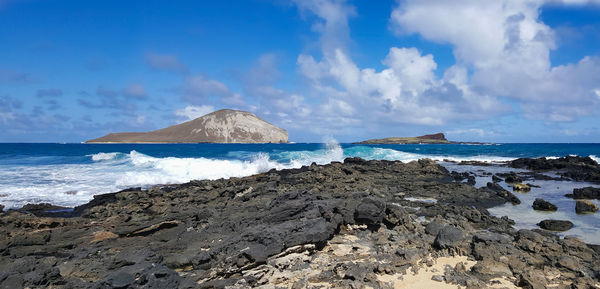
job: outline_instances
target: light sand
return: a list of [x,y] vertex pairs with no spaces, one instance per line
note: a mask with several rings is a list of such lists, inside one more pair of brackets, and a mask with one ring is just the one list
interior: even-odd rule
[[[410,269],[405,275],[401,274],[387,275],[379,275],[378,277],[380,281],[393,285],[393,288],[398,289],[406,288],[417,289],[421,288],[426,289],[436,288],[443,289],[457,289],[462,287],[455,284],[451,284],[441,281],[432,280],[433,275],[444,275],[444,271],[446,266],[456,267],[458,263],[462,262],[467,270],[470,270],[476,263],[475,261],[471,261],[465,256],[458,256],[454,257],[441,257],[434,260],[434,265],[430,267],[424,266],[418,269],[417,273],[415,275]],[[488,286],[491,288],[510,288],[508,289],[517,288],[510,280],[503,278],[498,278],[494,279],[500,283]]]

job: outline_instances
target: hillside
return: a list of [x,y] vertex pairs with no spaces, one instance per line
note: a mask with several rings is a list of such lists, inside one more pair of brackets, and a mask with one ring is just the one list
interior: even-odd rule
[[89,140],[85,143],[284,143],[288,141],[288,135],[286,131],[267,122],[252,113],[238,110],[223,109],[203,116],[190,121],[162,129],[149,132],[142,132],[112,133],[100,138]]

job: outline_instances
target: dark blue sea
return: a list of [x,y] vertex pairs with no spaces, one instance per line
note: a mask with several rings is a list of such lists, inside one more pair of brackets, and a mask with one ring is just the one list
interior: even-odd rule
[[[181,183],[196,179],[213,179],[248,176],[273,169],[296,168],[313,163],[324,164],[350,157],[359,157],[367,159],[410,161],[425,158],[437,160],[451,170],[461,170],[478,171],[485,167],[457,166],[442,160],[474,160],[488,162],[500,162],[522,157],[559,157],[569,155],[589,156],[597,161],[600,156],[600,144],[496,144],[476,145],[460,144],[438,145],[429,144],[419,145],[364,145],[329,143],[253,144],[29,144],[0,144],[0,203],[8,208],[17,208],[29,203],[47,202],[64,206],[75,206],[88,202],[94,195],[116,191],[131,187]],[[575,187],[596,184],[574,183],[544,183],[537,181],[543,188],[536,188],[526,195],[519,195],[523,202],[520,206],[505,205],[491,210],[495,215],[518,215],[518,226],[531,227],[541,218],[550,217],[545,215],[531,215],[529,208],[535,197],[543,197],[560,204],[556,217],[577,219],[576,226],[583,230],[575,235],[600,244],[600,218],[597,214],[590,216],[575,216],[570,206],[574,206],[573,201],[563,196]],[[482,173],[478,178],[478,186],[484,186],[488,178]],[[502,168],[489,168],[494,171]]]

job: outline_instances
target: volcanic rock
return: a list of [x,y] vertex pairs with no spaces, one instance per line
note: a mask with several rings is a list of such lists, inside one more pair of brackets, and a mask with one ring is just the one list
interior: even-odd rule
[[442,249],[446,248],[450,248],[452,247],[463,238],[463,234],[461,230],[457,228],[450,226],[443,226],[437,234],[433,244],[437,248]]
[[501,176],[505,178],[505,182],[510,184],[513,183],[520,183],[523,181],[521,177],[515,173],[513,172],[509,173],[500,173],[497,175]]
[[572,228],[573,227],[573,223],[567,220],[544,220],[537,224],[537,225],[544,229],[552,231],[566,231]]
[[[74,208],[68,219],[62,214],[37,216],[26,211],[10,210],[0,216],[0,288],[243,288],[268,287],[275,283],[282,288],[312,288],[320,286],[339,288],[391,288],[407,274],[444,257],[461,255],[464,261],[477,260],[482,264],[471,272],[463,263],[445,267],[436,279],[471,288],[484,288],[490,285],[490,276],[505,276],[524,284],[547,286],[554,284],[573,284],[590,287],[597,283],[599,253],[575,238],[559,238],[552,232],[524,230],[514,231],[512,219],[493,217],[486,209],[506,203],[510,195],[494,186],[479,188],[456,182],[447,170],[433,161],[425,159],[408,163],[385,161],[370,161],[354,158],[325,165],[315,165],[280,171],[274,170],[243,178],[195,181],[179,185],[157,186],[146,189],[135,188],[95,197],[90,203]],[[436,199],[436,203],[413,201],[408,199]],[[536,278],[552,273],[553,279]]]
[[586,200],[577,200],[575,209],[577,214],[594,213],[598,211],[599,210],[598,206],[590,201]]
[[547,211],[555,211],[559,208],[557,206],[545,200],[540,198],[536,198],[532,206],[534,210]]
[[582,188],[574,188],[572,197],[575,199],[600,199],[600,188],[590,187],[586,187]]
[[536,171],[549,171],[553,170],[556,171],[560,170],[559,174],[564,177],[579,181],[583,181],[600,182],[600,166],[594,160],[589,157],[569,156],[553,159],[539,158],[535,159],[523,158],[517,159],[510,162],[510,166],[517,168],[524,168]]
[[529,185],[520,183],[514,183],[513,185],[513,189],[514,191],[523,192],[528,192],[532,189],[531,188]]

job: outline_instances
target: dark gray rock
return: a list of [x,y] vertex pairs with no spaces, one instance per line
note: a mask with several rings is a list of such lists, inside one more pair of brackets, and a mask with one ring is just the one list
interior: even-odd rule
[[523,181],[521,177],[515,173],[513,172],[509,173],[499,173],[498,175],[505,178],[504,181],[507,183],[520,183]]
[[499,196],[503,198],[507,201],[512,203],[513,204],[520,204],[521,200],[512,193],[506,190],[502,187],[496,183],[490,182],[488,182],[486,186],[487,189],[495,193]]
[[[287,288],[315,282],[325,282],[340,288],[380,287],[376,274],[399,274],[429,255],[464,254],[479,261],[492,260],[507,265],[515,275],[524,274],[522,283],[536,282],[540,267],[561,273],[558,282],[588,285],[588,276],[597,276],[599,252],[574,238],[558,238],[556,234],[541,230],[513,230],[514,222],[507,217],[496,218],[486,209],[506,203],[512,197],[502,187],[492,184],[485,188],[477,188],[455,180],[453,175],[433,161],[425,159],[415,162],[370,161],[354,158],[321,166],[314,165],[288,170],[274,170],[253,176],[209,181],[195,181],[180,185],[158,186],[144,190],[137,188],[95,197],[91,202],[74,209],[71,215],[59,214],[38,216],[22,211],[11,210],[0,215],[0,283],[0,287],[21,288],[27,287],[106,288],[123,286],[133,288],[244,288],[268,285],[268,276],[299,272],[319,262],[320,273],[316,276],[301,276],[301,280],[277,280]],[[472,288],[486,287],[485,273],[507,272],[505,265],[497,265],[493,272],[484,267],[470,272],[462,265],[436,273],[449,282]],[[338,245],[350,253],[340,257],[328,250]],[[434,198],[437,203],[408,201],[412,198]],[[540,284],[548,285],[544,278]],[[431,251],[432,247],[443,251]]]
[[584,200],[577,200],[575,209],[577,214],[594,213],[598,211],[599,210],[598,206],[590,201]]
[[559,208],[557,206],[545,200],[540,198],[536,198],[532,206],[534,210],[549,211],[555,211]]
[[513,161],[509,164],[515,168],[524,168],[536,171],[556,171],[560,170],[560,174],[561,176],[575,180],[581,181],[600,182],[600,166],[592,159],[588,157],[571,156],[567,156],[556,159],[536,158],[538,159],[521,158]]
[[506,244],[513,240],[510,236],[509,236],[498,233],[486,231],[481,231],[483,232],[478,232],[473,235],[473,241],[475,242],[496,243]]
[[451,248],[455,246],[459,242],[463,239],[463,234],[461,230],[457,228],[450,226],[445,226],[439,230],[438,234],[437,234],[433,244],[435,248],[442,249]]
[[425,228],[425,232],[428,234],[435,236],[437,236],[443,227],[447,226],[437,221],[431,221]]
[[573,223],[569,221],[565,220],[543,220],[536,225],[540,226],[543,230],[544,229],[552,231],[566,231],[572,228],[573,227]]
[[496,183],[503,181],[504,180],[499,177],[495,175],[492,176],[492,180],[495,184]]
[[364,198],[358,205],[355,210],[354,217],[357,222],[367,224],[378,224],[382,221],[385,214],[385,203],[380,200],[372,198]]
[[573,191],[572,198],[577,199],[600,199],[600,188],[590,187],[586,187],[582,188],[575,188]]

